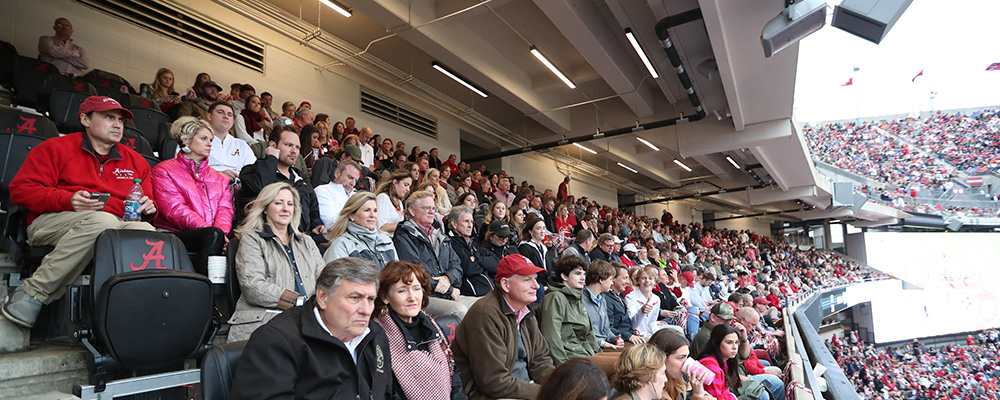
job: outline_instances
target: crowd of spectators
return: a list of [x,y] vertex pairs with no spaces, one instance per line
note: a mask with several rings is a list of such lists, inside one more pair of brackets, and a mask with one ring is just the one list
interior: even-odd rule
[[939,158],[957,168],[970,174],[990,172],[996,173],[1000,172],[1000,116],[997,109],[984,109],[967,114],[959,113],[938,113],[926,118],[903,118],[896,121],[891,131],[910,143],[920,146],[934,154]]
[[[233,83],[228,94],[204,72],[183,97],[174,92],[172,71],[159,70],[149,95],[178,116],[170,131],[180,150],[152,168],[134,151],[120,144],[124,123],[134,115],[111,98],[93,96],[84,101],[78,114],[86,131],[50,139],[33,149],[10,186],[12,200],[29,211],[28,243],[56,246],[2,307],[5,318],[30,329],[43,306],[63,296],[65,282],[74,281],[92,256],[92,242],[105,229],[132,228],[172,232],[197,251],[196,268],[205,274],[205,258],[219,256],[239,239],[234,276],[243,291],[229,320],[230,341],[251,338],[237,374],[236,397],[313,390],[326,396],[403,393],[419,399],[429,391],[451,391],[454,398],[534,397],[555,365],[580,357],[602,357],[651,340],[661,331],[674,331],[705,364],[738,364],[739,371],[726,371],[729,381],[704,382],[716,395],[731,390],[746,399],[783,399],[785,390],[775,367],[782,364],[780,311],[790,300],[820,288],[883,277],[878,273],[828,253],[805,249],[752,232],[703,227],[700,223],[680,223],[666,210],[659,216],[643,216],[573,194],[570,176],[557,189],[537,188],[504,172],[472,167],[452,153],[442,162],[437,148],[426,151],[383,135],[347,116],[342,123],[314,110],[308,101],[284,102],[279,112],[270,109],[273,96],[246,83]],[[461,319],[453,347],[437,343],[444,336],[429,318],[449,315]],[[430,367],[441,384],[428,385],[413,369]],[[841,146],[871,135],[844,128]],[[133,205],[128,196],[134,181],[140,183],[145,195]],[[873,150],[861,164],[870,169],[884,156]],[[738,338],[739,360],[724,349]],[[653,386],[652,395],[668,389],[652,380],[639,380]],[[679,364],[658,372],[677,379]],[[898,169],[883,176],[900,178],[911,173]],[[659,349],[669,356],[681,350],[674,345]],[[122,222],[128,210],[143,221]],[[343,372],[352,359],[359,368]]]
[[833,123],[820,126],[807,126],[802,129],[814,159],[878,182],[896,187],[906,188],[913,184],[936,189],[952,176],[946,166],[935,158],[923,155],[909,145],[878,131],[892,128],[892,122],[881,121],[860,123],[850,122]]
[[876,348],[860,339],[854,333],[846,334],[841,338],[835,337],[827,341],[828,346],[862,398],[867,399],[912,399],[916,400],[945,399],[1000,399],[1000,386],[996,383],[1000,377],[1000,340],[998,330],[994,328],[985,330],[967,338],[967,345],[957,345],[927,346],[917,340],[895,347]]
[[927,118],[904,118],[861,123],[845,122],[803,127],[803,132],[814,159],[878,182],[878,188],[864,185],[859,189],[872,200],[906,211],[946,216],[975,217],[997,217],[997,209],[995,196],[967,205],[944,204],[936,201],[919,201],[934,197],[927,192],[943,193],[942,196],[965,193],[965,189],[951,181],[956,175],[952,168],[971,174],[996,173],[1000,164],[1000,117],[995,109],[985,109],[968,114],[939,112]]

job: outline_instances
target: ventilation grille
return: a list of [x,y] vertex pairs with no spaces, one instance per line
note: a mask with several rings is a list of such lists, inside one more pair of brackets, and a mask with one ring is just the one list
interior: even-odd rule
[[245,39],[246,35],[242,34],[237,31],[216,23],[188,10],[183,10],[158,2],[134,0],[76,0],[81,3],[131,23],[169,37],[245,67],[263,73],[264,59],[264,47],[262,43]]
[[361,111],[396,124],[435,139],[437,138],[437,120],[430,116],[419,112],[366,88],[361,87]]

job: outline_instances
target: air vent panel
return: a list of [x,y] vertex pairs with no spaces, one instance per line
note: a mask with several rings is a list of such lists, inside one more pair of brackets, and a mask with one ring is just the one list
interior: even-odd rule
[[410,107],[395,101],[383,95],[377,93],[367,88],[361,87],[361,111],[411,130],[429,137],[437,139],[437,120],[433,117],[417,111]]
[[196,13],[159,2],[132,0],[76,0],[80,3],[154,32],[163,35],[258,72],[263,73],[264,61],[264,45],[259,42],[247,39],[246,35]]

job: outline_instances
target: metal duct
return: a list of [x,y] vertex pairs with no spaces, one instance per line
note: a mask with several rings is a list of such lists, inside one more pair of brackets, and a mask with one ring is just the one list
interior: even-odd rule
[[619,204],[619,207],[631,207],[663,202],[689,199],[720,194],[741,192],[755,189],[759,189],[771,186],[767,184],[759,184],[756,185],[731,189],[723,189],[686,195],[666,197],[664,198],[648,200],[625,204]]

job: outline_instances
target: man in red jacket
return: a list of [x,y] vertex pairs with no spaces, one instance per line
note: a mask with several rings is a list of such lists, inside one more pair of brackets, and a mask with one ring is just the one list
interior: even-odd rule
[[86,131],[46,140],[30,151],[22,167],[10,185],[11,201],[28,209],[27,242],[33,246],[56,246],[43,260],[37,271],[15,290],[2,309],[2,314],[14,323],[29,328],[33,326],[43,304],[50,304],[64,294],[66,286],[76,280],[92,259],[95,238],[106,229],[133,229],[154,230],[148,222],[123,222],[124,202],[136,178],[140,179],[145,196],[140,199],[139,211],[144,219],[152,220],[157,211],[152,198],[151,169],[145,158],[127,147],[118,144],[123,135],[125,119],[133,119],[131,112],[109,97],[91,96],[80,105],[79,118]]

